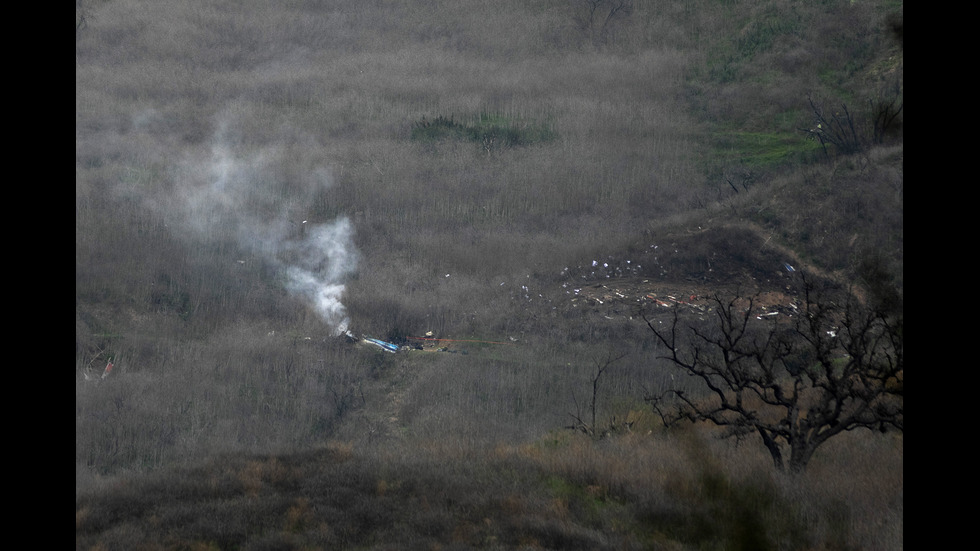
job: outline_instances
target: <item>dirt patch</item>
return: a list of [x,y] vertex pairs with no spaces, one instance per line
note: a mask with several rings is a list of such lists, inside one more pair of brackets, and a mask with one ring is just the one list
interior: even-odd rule
[[735,286],[673,284],[636,278],[627,278],[588,285],[573,290],[573,295],[569,300],[573,306],[593,309],[609,317],[620,316],[634,316],[642,312],[647,313],[660,311],[665,312],[671,309],[685,309],[702,312],[710,311],[716,304],[713,298],[717,295],[726,300],[737,295],[743,297],[740,301],[747,308],[750,298],[753,311],[759,316],[792,315],[796,313],[799,303],[799,296],[791,289],[747,292],[744,288],[740,290]]
[[564,270],[566,280],[560,284],[567,305],[576,308],[588,308],[612,320],[621,316],[634,317],[641,312],[669,312],[672,308],[706,312],[715,305],[714,296],[726,301],[740,296],[747,308],[750,301],[753,311],[758,317],[795,314],[802,301],[805,274],[810,281],[823,280],[841,281],[840,275],[827,273],[806,263],[794,253],[773,243],[772,236],[755,226],[746,224],[726,225],[675,234],[636,245],[629,251],[593,260],[588,264]]

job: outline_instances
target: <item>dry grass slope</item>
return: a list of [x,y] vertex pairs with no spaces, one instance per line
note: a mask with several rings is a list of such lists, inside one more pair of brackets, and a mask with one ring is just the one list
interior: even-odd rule
[[[900,117],[885,133],[868,126],[871,106],[902,98],[902,49],[891,33],[903,2],[828,0],[807,3],[639,2],[604,29],[581,26],[583,2],[321,2],[199,1],[85,0],[77,3],[76,66],[76,548],[81,549],[462,548],[635,549],[896,549],[902,544],[902,436],[854,434],[821,449],[804,479],[776,477],[754,442],[716,441],[706,426],[676,435],[651,420],[644,396],[669,386],[684,386],[619,290],[699,294],[732,288],[793,295],[782,261],[860,284],[901,305],[903,246],[903,157]],[[825,151],[799,130],[813,126],[808,94],[827,105],[846,100],[869,144],[854,156]],[[429,331],[454,341],[445,352],[390,354],[334,338],[341,321],[354,332],[401,342]],[[609,438],[591,439],[563,428],[585,410],[597,364],[624,354],[603,376],[596,395],[597,425],[621,427]],[[434,120],[449,131],[426,135]],[[111,359],[112,376],[98,377]],[[320,282],[314,294],[300,284]]]

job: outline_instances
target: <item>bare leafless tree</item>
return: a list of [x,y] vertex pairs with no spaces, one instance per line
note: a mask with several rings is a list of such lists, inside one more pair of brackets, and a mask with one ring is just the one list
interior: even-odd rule
[[900,131],[901,123],[901,116],[904,105],[899,93],[890,96],[869,100],[869,110],[871,114],[872,135],[873,143],[878,144],[884,143],[885,138],[888,134],[896,131]]
[[575,17],[577,24],[589,37],[593,45],[598,46],[606,43],[615,24],[619,21],[631,15],[633,11],[633,0],[577,0],[577,13]]
[[708,422],[726,429],[726,436],[743,437],[757,433],[779,471],[803,472],[817,448],[834,436],[857,429],[903,430],[903,314],[868,307],[849,295],[840,302],[816,292],[810,282],[805,282],[804,300],[789,322],[758,315],[753,298],[714,296],[714,320],[706,324],[684,319],[675,311],[670,322],[664,324],[644,315],[645,322],[668,351],[664,357],[697,380],[707,392],[695,396],[678,389],[669,389],[647,398],[668,426],[681,420]]
[[823,148],[825,154],[829,154],[827,148],[828,144],[834,146],[839,153],[849,154],[861,151],[865,146],[858,132],[855,119],[845,103],[841,103],[840,107],[829,112],[811,97],[807,97],[815,120],[812,128],[801,128],[809,137],[817,140]]
[[573,393],[573,400],[576,405],[576,414],[570,414],[575,423],[567,428],[583,432],[596,440],[632,424],[627,420],[621,425],[613,416],[608,428],[604,430],[599,428],[597,421],[599,382],[603,375],[610,368],[612,364],[623,358],[627,354],[621,354],[614,357],[610,354],[602,361],[595,360],[595,367],[591,381],[592,386],[591,393],[591,398],[588,409],[589,420],[583,419],[582,409]]
[[829,156],[828,145],[833,146],[838,153],[849,154],[861,152],[872,146],[884,143],[886,136],[899,133],[902,125],[903,100],[901,83],[896,81],[868,100],[866,113],[853,113],[843,101],[837,108],[827,109],[810,95],[808,99],[813,118],[812,127],[799,129],[811,139],[817,140],[821,145],[825,153]]

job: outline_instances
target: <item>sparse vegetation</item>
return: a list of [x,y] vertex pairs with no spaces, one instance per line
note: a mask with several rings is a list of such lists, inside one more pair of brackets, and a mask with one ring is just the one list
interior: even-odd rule
[[[820,281],[850,281],[869,305],[901,314],[903,281],[902,2],[829,0],[814,2],[448,2],[257,2],[97,0],[76,3],[76,547],[194,549],[452,547],[599,549],[893,549],[902,542],[902,435],[850,432],[819,447],[800,476],[783,477],[764,450],[723,440],[702,424],[666,427],[643,399],[670,389],[705,398],[690,378],[678,377],[639,311],[667,320],[673,308],[708,316],[706,295],[758,294],[783,304],[802,298],[783,263]],[[816,111],[847,104],[861,147],[853,151],[805,139]],[[440,344],[395,354],[350,341],[365,335],[408,346],[429,331]]]

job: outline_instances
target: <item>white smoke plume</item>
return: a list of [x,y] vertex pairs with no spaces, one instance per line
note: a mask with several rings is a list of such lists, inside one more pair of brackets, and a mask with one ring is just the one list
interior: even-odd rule
[[234,240],[244,252],[256,255],[284,271],[287,291],[305,301],[337,335],[347,331],[350,321],[342,301],[347,277],[357,269],[358,254],[353,244],[353,229],[349,219],[342,217],[328,222],[314,222],[306,219],[315,197],[333,183],[329,169],[313,164],[298,172],[286,150],[266,147],[259,150],[236,144],[223,129],[215,139],[209,152],[191,157],[179,165],[175,178],[176,189],[165,198],[157,200],[157,207],[165,209],[169,216],[177,216],[188,238],[205,241]]
[[297,253],[295,264],[287,266],[287,289],[307,301],[326,323],[333,327],[337,335],[347,331],[350,321],[345,308],[341,301],[344,290],[344,280],[356,266],[357,256],[352,245],[352,226],[347,218],[341,218],[332,223],[313,226],[300,241],[286,243],[287,248]]

